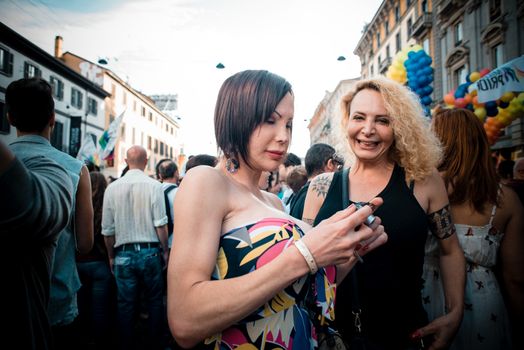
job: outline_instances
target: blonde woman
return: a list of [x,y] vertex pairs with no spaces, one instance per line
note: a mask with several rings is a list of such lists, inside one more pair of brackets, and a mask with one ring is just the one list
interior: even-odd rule
[[[388,243],[367,255],[363,264],[356,265],[357,285],[361,309],[362,330],[367,339],[379,349],[394,349],[445,348],[450,342],[460,323],[462,315],[464,276],[464,259],[450,217],[448,200],[444,184],[436,169],[441,156],[439,141],[430,133],[429,126],[417,97],[404,86],[384,78],[376,78],[359,82],[354,90],[346,95],[342,100],[343,129],[355,160],[348,172],[348,189],[349,203],[367,202],[376,196],[382,197],[385,203],[375,212],[381,219],[389,238]],[[449,313],[427,325],[427,316],[424,310],[421,297],[424,248],[428,230],[437,238],[441,249],[440,257]],[[342,209],[342,172],[320,174],[312,182],[307,194],[303,220],[316,225],[337,211]],[[352,280],[348,278],[337,288],[335,315],[336,325],[348,342],[352,340],[355,333],[352,305]]]

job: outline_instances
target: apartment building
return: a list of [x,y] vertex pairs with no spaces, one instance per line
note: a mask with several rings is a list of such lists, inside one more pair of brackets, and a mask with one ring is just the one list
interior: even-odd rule
[[354,85],[359,79],[347,79],[339,82],[332,93],[327,91],[325,97],[318,106],[308,125],[310,136],[310,141],[311,145],[317,143],[325,143],[332,146],[348,160],[347,144],[344,140],[345,135],[341,127],[342,116],[341,113],[341,99],[347,92],[351,90]]
[[431,18],[431,1],[401,0],[403,1],[384,0],[370,22],[363,28],[363,34],[354,51],[361,61],[361,75],[363,79],[385,74],[392,62],[392,58],[403,48],[416,43],[420,43],[427,53],[431,55],[432,49],[431,40],[433,29]]
[[180,126],[174,118],[162,112],[152,99],[132,87],[111,70],[98,63],[92,62],[70,52],[62,52],[62,46],[63,42],[61,37],[55,37],[55,56],[69,67],[105,90],[111,95],[105,102],[105,123],[106,129],[111,122],[124,113],[123,121],[120,127],[119,136],[113,154],[113,158],[105,163],[104,173],[118,178],[126,165],[125,156],[127,149],[134,145],[141,145],[148,151],[149,161],[145,173],[155,174],[155,165],[160,159],[169,158],[177,160],[183,152],[183,145],[180,140]]
[[75,157],[80,149],[82,138],[86,135],[91,135],[95,141],[104,132],[105,120],[105,99],[110,95],[100,87],[76,72],[2,23],[0,23],[0,137],[7,143],[13,142],[16,137],[16,130],[8,124],[6,117],[5,98],[6,88],[11,82],[22,78],[40,77],[48,81],[52,85],[55,104],[55,115],[56,121],[51,140],[53,146]]

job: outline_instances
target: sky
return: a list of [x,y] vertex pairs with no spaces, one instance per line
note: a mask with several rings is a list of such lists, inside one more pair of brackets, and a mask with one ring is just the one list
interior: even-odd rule
[[[182,127],[184,151],[187,155],[201,153],[216,154],[213,123],[213,112],[219,88],[226,78],[244,69],[265,69],[282,76],[292,84],[295,96],[295,116],[290,151],[303,158],[310,144],[307,125],[327,91],[333,91],[341,80],[358,77],[360,73],[360,60],[353,52],[361,36],[362,28],[371,21],[383,0],[129,0],[0,0],[0,21],[52,55],[54,51],[54,37],[60,35],[63,39],[63,49],[94,62],[101,58],[107,59],[111,69],[134,88],[147,95],[162,94],[177,94],[179,123]],[[223,63],[225,69],[216,69],[217,63]],[[336,60],[343,55],[347,60]]]

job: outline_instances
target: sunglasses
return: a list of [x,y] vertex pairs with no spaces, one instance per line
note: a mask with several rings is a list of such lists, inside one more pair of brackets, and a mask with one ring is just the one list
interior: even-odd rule
[[335,153],[335,155],[334,153],[330,159],[332,160],[332,161],[337,167],[337,169],[342,169],[344,165],[344,161],[343,157]]

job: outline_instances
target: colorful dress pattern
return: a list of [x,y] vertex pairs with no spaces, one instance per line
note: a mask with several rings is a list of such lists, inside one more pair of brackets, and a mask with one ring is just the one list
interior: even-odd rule
[[[455,224],[458,237],[466,259],[466,281],[464,301],[464,317],[460,328],[450,349],[511,349],[509,330],[510,326],[501,291],[493,269],[496,265],[500,243],[504,234],[491,224],[496,211],[496,206],[493,206],[489,223],[483,226],[472,226],[460,224]],[[445,301],[442,283],[440,278],[438,241],[430,234],[426,244],[426,256],[423,276],[424,280],[423,303],[431,321],[445,313]]]
[[[220,333],[206,339],[204,343],[206,348],[218,350],[241,349],[314,349],[317,344],[315,331],[306,304],[307,295],[311,292],[311,275],[307,275],[300,278],[280,292],[250,315]],[[266,218],[255,223],[232,230],[222,236],[220,240],[217,260],[212,279],[219,280],[241,276],[250,273],[271,261],[296,240],[300,239],[304,234],[300,228],[291,220],[280,218]],[[334,320],[335,274],[335,267],[331,267],[324,269],[320,269],[315,276],[316,307],[322,312],[322,316],[330,320]]]

